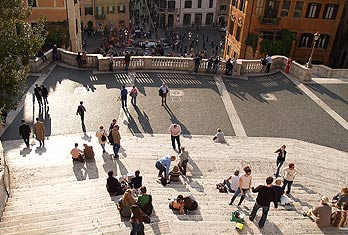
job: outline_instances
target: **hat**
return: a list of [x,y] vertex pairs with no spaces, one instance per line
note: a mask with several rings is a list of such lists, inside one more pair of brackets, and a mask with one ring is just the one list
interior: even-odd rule
[[329,201],[328,197],[324,196],[321,198],[321,202],[324,204],[328,204],[329,202]]

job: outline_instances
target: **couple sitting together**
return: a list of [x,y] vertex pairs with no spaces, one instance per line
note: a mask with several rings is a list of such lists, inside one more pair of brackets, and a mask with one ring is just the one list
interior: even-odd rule
[[72,160],[75,161],[84,162],[86,158],[87,159],[93,159],[95,155],[92,146],[88,146],[87,144],[83,144],[84,148],[84,150],[83,151],[78,148],[78,143],[75,143],[75,147],[71,150],[70,154],[72,155]]
[[196,200],[191,196],[193,195],[184,197],[183,195],[178,195],[176,199],[172,199],[169,203],[169,208],[172,209],[179,210],[179,213],[182,214],[189,212],[187,211],[192,211],[197,209],[198,208],[198,204]]

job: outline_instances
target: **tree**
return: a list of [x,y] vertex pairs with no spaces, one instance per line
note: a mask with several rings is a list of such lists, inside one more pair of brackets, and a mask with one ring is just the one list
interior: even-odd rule
[[265,38],[261,43],[261,53],[265,54],[276,55],[282,55],[289,56],[294,38],[293,33],[285,29],[283,29],[279,32],[280,38],[281,39],[276,40],[272,40]]
[[43,44],[45,39],[46,33],[44,29],[44,20],[42,19],[32,25],[26,21],[32,10],[23,6],[23,0],[11,0],[9,1],[0,1],[0,33],[1,37],[0,42],[0,110],[9,109],[16,107],[18,100],[23,94],[26,84],[25,82],[29,72],[29,59],[36,54]]

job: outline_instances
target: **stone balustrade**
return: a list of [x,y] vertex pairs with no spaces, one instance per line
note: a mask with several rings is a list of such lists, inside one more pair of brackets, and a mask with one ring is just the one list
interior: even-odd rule
[[7,167],[6,162],[4,158],[4,154],[1,142],[0,143],[0,218],[2,215],[2,213],[4,209],[8,198],[9,182],[9,172]]
[[[129,66],[129,70],[153,70],[176,71],[194,72],[194,62],[193,58],[177,57],[149,56],[132,56]],[[301,65],[296,62],[292,62],[289,74],[290,74],[296,77],[301,81],[310,81],[312,77],[312,73],[322,77],[348,77],[348,70],[344,69],[332,69],[322,65],[313,66],[313,68],[309,69],[302,65]],[[234,69],[234,76],[242,76],[251,73],[260,73],[263,67],[260,60],[252,60],[238,59]],[[110,57],[104,57],[100,54],[87,54],[87,62],[84,66],[84,68],[92,68],[97,69],[100,71],[108,71],[109,69]],[[60,61],[71,66],[77,66],[76,57],[77,53],[71,52],[60,48],[58,49]],[[288,58],[284,56],[273,56],[273,61],[271,69],[281,70],[285,71],[286,63]],[[44,68],[42,58],[36,58],[30,61],[30,68],[31,72],[39,72]],[[113,71],[123,71],[125,67],[124,57],[114,57],[113,62]],[[207,59],[202,59],[198,72],[202,73],[206,72],[207,64]],[[223,75],[225,71],[226,61],[222,61],[219,65],[218,73]],[[45,53],[49,62],[52,62],[52,50]]]

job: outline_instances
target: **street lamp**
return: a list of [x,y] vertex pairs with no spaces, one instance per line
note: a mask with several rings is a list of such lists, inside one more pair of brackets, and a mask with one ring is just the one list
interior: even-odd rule
[[320,36],[320,35],[317,31],[314,35],[314,41],[313,39],[311,54],[308,61],[305,66],[308,68],[312,68],[313,67],[312,64],[312,59],[314,51],[315,45],[318,40]]
[[191,50],[191,43],[192,33],[191,30],[188,34],[189,40],[189,47]]

